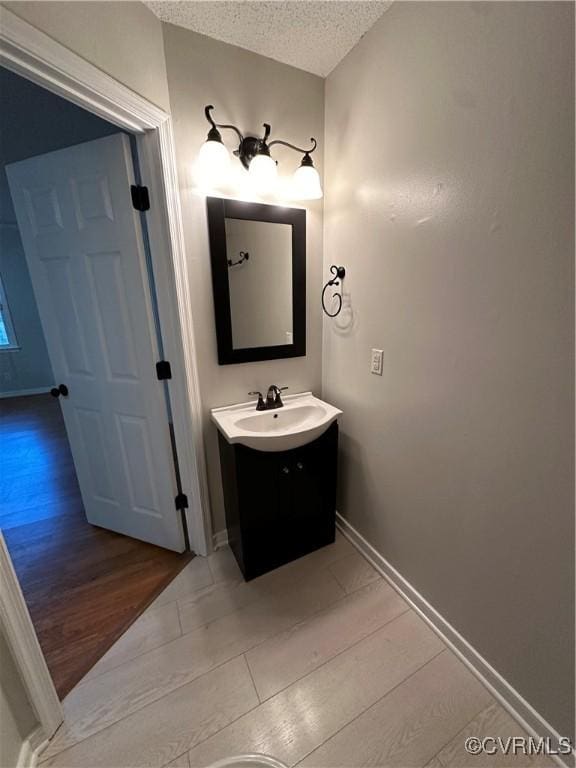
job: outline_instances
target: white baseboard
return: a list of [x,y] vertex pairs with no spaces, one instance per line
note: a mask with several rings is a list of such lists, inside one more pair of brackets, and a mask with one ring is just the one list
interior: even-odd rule
[[35,395],[44,394],[48,394],[50,390],[50,386],[48,385],[41,388],[36,388],[20,390],[16,390],[4,392],[0,392],[0,399],[7,398]]
[[[562,737],[474,648],[382,555],[345,519],[337,512],[337,526],[342,533],[400,594],[455,653],[519,724],[531,735],[537,738],[549,738],[552,745],[557,744]],[[556,755],[550,755],[560,766],[573,766],[576,755],[573,750],[572,754],[562,758]]]
[[222,548],[228,544],[228,532],[226,528],[222,530],[217,532],[213,534],[213,548],[216,550]]
[[47,744],[48,740],[42,727],[37,727],[27,738],[23,743],[18,757],[17,768],[34,768],[38,765],[39,756]]

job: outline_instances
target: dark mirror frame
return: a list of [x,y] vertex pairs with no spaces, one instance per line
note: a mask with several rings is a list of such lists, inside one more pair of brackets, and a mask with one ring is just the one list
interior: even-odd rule
[[[219,198],[207,197],[208,223],[218,355],[218,363],[222,365],[305,356],[306,352],[306,210]],[[286,345],[233,349],[233,343],[226,243],[225,218],[285,224],[292,225],[292,276],[293,344]]]

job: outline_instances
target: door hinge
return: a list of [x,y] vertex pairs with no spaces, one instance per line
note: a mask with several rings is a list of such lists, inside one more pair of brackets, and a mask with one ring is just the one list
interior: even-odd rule
[[183,493],[179,493],[175,498],[175,506],[177,510],[182,510],[188,508],[188,499],[187,495]]
[[131,195],[133,206],[137,211],[146,211],[150,209],[150,200],[148,187],[139,185],[131,185]]
[[170,362],[162,360],[156,363],[156,368],[157,376],[158,380],[168,380],[172,378],[171,367]]

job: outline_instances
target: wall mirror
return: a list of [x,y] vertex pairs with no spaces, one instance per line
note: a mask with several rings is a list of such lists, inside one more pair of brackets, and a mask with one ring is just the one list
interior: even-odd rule
[[302,356],[306,353],[306,210],[208,197],[207,203],[218,354],[219,364],[227,364]]

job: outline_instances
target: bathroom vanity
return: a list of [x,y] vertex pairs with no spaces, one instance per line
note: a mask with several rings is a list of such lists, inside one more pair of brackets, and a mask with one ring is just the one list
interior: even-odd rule
[[342,412],[308,393],[285,398],[284,407],[271,411],[256,411],[253,403],[212,410],[212,418],[219,430],[219,447],[229,544],[247,581],[334,541],[338,431],[337,418]]
[[[247,581],[334,541],[338,429],[336,421],[341,411],[308,393],[280,398],[280,388],[271,385],[265,402],[260,392],[258,401],[211,410],[212,418],[218,428],[221,469],[229,544]],[[207,198],[218,361],[222,365],[298,357],[306,354],[306,210],[217,198]]]

